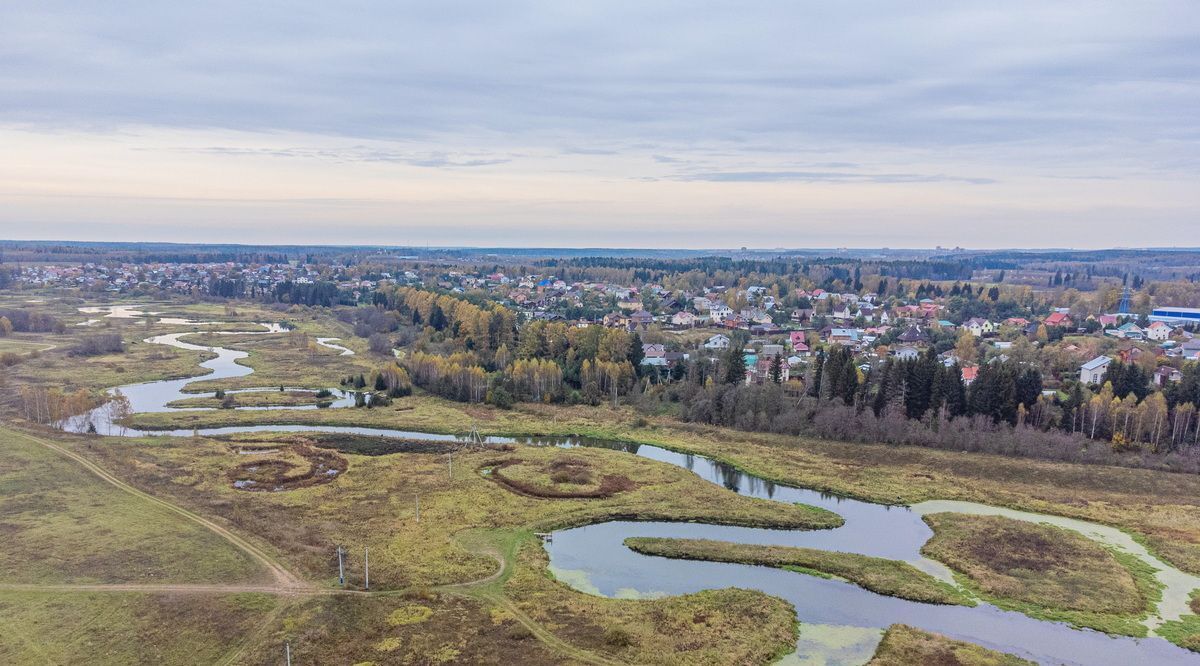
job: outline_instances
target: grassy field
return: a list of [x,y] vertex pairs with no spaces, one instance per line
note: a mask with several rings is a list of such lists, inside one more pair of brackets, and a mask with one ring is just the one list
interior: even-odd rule
[[256,564],[213,533],[166,510],[147,503],[107,483],[60,455],[7,430],[0,429],[0,438],[4,443],[4,455],[0,457],[0,568],[0,582],[38,583],[205,582],[232,582],[265,580]]
[[10,352],[20,354],[25,354],[30,352],[41,351],[55,346],[55,343],[47,342],[34,339],[29,339],[14,337],[0,337],[0,353]]
[[905,625],[893,625],[886,632],[869,666],[1033,666],[1033,662],[1008,654],[986,649],[976,645],[951,639],[939,634],[927,632]]
[[[223,517],[244,532],[264,539],[310,577],[328,580],[334,571],[331,559],[335,543],[348,546],[355,555],[369,545],[372,553],[372,580],[375,586],[397,588],[460,582],[487,575],[495,566],[490,558],[468,554],[451,537],[457,531],[469,528],[527,528],[542,531],[618,517],[666,520],[705,520],[731,524],[804,528],[832,527],[841,523],[840,518],[827,511],[742,497],[707,483],[685,470],[605,449],[579,449],[568,452],[551,447],[519,447],[514,451],[463,449],[454,453],[454,478],[450,479],[448,454],[459,447],[449,443],[439,452],[368,456],[344,454],[350,466],[335,482],[279,493],[247,493],[231,488],[228,471],[248,460],[235,449],[255,445],[244,437],[235,444],[208,438],[91,438],[89,452],[104,461],[106,467],[123,471],[137,485]],[[554,460],[567,457],[584,460],[601,472],[636,479],[637,487],[604,499],[539,500],[510,491],[477,472],[479,468],[519,459],[525,467],[547,469]],[[256,440],[268,445],[307,441],[297,436],[264,436]],[[418,523],[415,504],[419,495],[421,515]]]
[[627,538],[624,543],[633,550],[644,554],[672,558],[759,565],[786,569],[812,575],[841,578],[876,593],[922,602],[941,604],[974,605],[971,598],[948,584],[935,578],[905,562],[851,553],[834,552],[807,548],[742,544],[702,539],[648,538]]
[[1142,636],[1147,632],[1141,621],[1153,608],[1160,590],[1151,570],[1135,558],[1119,555],[1075,532],[1050,525],[1028,523],[1001,517],[941,513],[924,516],[935,534],[921,550],[925,555],[940,560],[960,574],[969,587],[997,606],[1024,612],[1035,617],[1063,621],[1112,633]]
[[160,665],[217,664],[275,610],[278,601],[274,596],[258,594],[202,595],[195,594],[179,595],[109,592],[5,592],[0,592],[0,617],[4,617],[4,630],[0,632],[0,664],[100,664],[118,666],[130,664]]
[[[333,397],[318,398],[313,391],[273,390],[226,394],[236,407],[293,406],[315,405],[321,402],[327,402],[334,399]],[[176,408],[222,408],[223,398],[195,396],[173,401],[168,406]]]

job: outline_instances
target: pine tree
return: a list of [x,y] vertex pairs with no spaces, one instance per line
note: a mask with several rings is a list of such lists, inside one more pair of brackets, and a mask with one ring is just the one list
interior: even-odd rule
[[747,369],[745,359],[740,349],[731,346],[725,355],[724,364],[724,382],[728,384],[739,384],[746,382],[746,373]]
[[853,362],[845,362],[842,367],[842,376],[840,381],[838,394],[847,406],[853,405],[857,394],[859,381],[857,368]]
[[806,391],[808,397],[819,397],[820,393],[820,389],[824,373],[825,355],[823,351],[819,351],[813,363],[812,380]]
[[644,358],[644,352],[642,340],[639,334],[635,332],[629,339],[629,345],[627,355],[627,359],[634,368],[639,368],[641,363]]
[[967,414],[967,399],[966,388],[962,382],[961,369],[957,363],[943,370],[942,386],[945,397],[946,411],[951,418]]

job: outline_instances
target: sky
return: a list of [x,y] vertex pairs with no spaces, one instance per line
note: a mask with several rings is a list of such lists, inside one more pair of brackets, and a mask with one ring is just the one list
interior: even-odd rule
[[7,0],[0,4],[0,238],[263,243],[724,248],[733,247],[1082,247],[1200,245],[1200,3],[1194,1],[830,2],[741,0],[736,2],[359,2],[170,2]]

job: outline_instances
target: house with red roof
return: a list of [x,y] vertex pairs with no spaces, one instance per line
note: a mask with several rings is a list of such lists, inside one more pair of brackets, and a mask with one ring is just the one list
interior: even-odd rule
[[961,368],[961,375],[962,381],[965,386],[971,385],[978,375],[979,366],[965,366]]
[[1068,327],[1072,325],[1072,320],[1069,314],[1060,312],[1055,312],[1048,316],[1043,323],[1047,326],[1051,326]]

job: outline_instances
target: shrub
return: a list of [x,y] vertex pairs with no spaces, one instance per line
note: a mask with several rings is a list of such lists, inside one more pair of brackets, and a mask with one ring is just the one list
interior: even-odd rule
[[633,635],[625,628],[617,626],[608,628],[604,634],[604,641],[608,646],[621,648],[632,646],[634,643]]
[[74,355],[85,356],[91,356],[123,352],[124,344],[119,334],[115,333],[100,333],[83,337],[70,352]]
[[428,607],[415,604],[399,607],[388,616],[388,623],[392,626],[398,626],[414,624],[424,622],[434,615],[432,609]]

